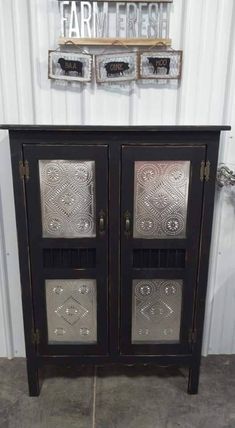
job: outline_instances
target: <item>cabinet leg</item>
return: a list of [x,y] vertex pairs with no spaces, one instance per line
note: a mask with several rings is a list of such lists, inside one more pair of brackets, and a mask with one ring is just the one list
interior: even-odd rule
[[39,396],[40,392],[39,374],[39,370],[38,369],[35,365],[28,361],[27,362],[27,368],[28,380],[29,396],[33,397],[38,396]]
[[188,394],[196,394],[198,393],[199,379],[200,367],[201,366],[197,365],[193,367],[190,367],[189,371],[188,388]]

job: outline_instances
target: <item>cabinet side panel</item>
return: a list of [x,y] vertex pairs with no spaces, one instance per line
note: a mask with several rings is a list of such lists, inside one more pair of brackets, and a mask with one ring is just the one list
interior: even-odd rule
[[19,255],[20,273],[22,296],[23,314],[26,351],[26,355],[29,361],[36,356],[36,351],[35,346],[32,342],[32,331],[34,328],[34,320],[32,300],[31,280],[30,269],[30,260],[27,223],[27,213],[25,195],[24,180],[19,177],[19,162],[23,161],[22,142],[18,139],[16,133],[13,138],[10,132],[10,143],[12,164],[14,195],[16,215],[16,219]]
[[210,248],[212,231],[214,204],[218,156],[220,133],[216,133],[211,141],[208,142],[207,147],[207,159],[210,163],[210,173],[209,180],[204,182],[203,207],[201,226],[201,234],[199,250],[198,285],[195,298],[194,323],[194,328],[196,331],[196,342],[193,346],[193,356],[195,361],[200,364],[202,344],[204,319],[205,313],[205,305],[207,288]]

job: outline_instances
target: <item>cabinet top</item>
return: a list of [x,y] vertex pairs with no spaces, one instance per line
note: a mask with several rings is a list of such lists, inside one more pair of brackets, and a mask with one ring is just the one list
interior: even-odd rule
[[214,131],[227,131],[232,130],[230,126],[223,125],[219,126],[190,126],[186,125],[172,126],[93,126],[61,125],[25,125],[3,124],[5,125],[0,125],[0,129],[3,129],[13,131],[77,131],[75,132],[87,131],[116,132],[124,131],[127,132],[138,132],[142,131],[147,132],[170,131],[170,132],[175,131],[201,132]]

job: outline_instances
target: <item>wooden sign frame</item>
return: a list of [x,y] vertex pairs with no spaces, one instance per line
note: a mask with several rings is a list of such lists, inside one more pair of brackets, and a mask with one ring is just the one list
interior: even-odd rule
[[[128,0],[90,0],[88,1],[95,2],[100,2],[117,3],[121,3],[119,2],[128,3],[144,3],[173,3],[173,0],[139,0],[132,0],[134,1]],[[70,0],[70,2],[73,1],[78,1],[76,0]],[[58,0],[60,2],[64,0]]]
[[[90,54],[85,54],[78,52],[64,52],[56,50],[48,50],[48,78],[54,80],[61,80],[69,82],[77,82],[84,83],[91,82],[92,76],[92,72],[93,56]],[[81,75],[78,74],[78,70],[76,68],[72,69],[71,68],[66,70],[64,67],[60,66],[60,70],[58,66],[58,68],[61,72],[60,74],[56,74],[53,70],[53,62],[59,62],[58,59],[62,59],[66,62],[76,63],[81,65],[82,64]],[[83,67],[86,66],[86,73],[82,72]]]
[[[146,51],[138,51],[138,59],[139,79],[162,80],[180,80],[182,73],[182,68],[183,50],[175,50],[168,50],[150,51],[152,50]],[[172,73],[170,65],[170,69],[169,74],[158,74],[156,64],[147,65],[154,70],[147,74],[144,72],[142,58],[149,56],[152,60],[161,58],[163,59],[167,58],[171,60],[174,59],[177,64],[176,68],[177,72]],[[175,57],[179,57],[177,62]]]
[[[96,81],[98,83],[115,83],[113,82],[120,83],[129,81],[134,81],[138,79],[138,57],[137,52],[127,52],[124,51],[120,52],[105,54],[100,54],[95,56]],[[110,74],[108,77],[108,69],[104,70],[107,66],[115,63],[119,63],[120,59],[125,64],[132,66],[127,68],[126,67],[127,73],[123,70],[119,71],[111,71],[110,67]],[[128,73],[129,68],[130,68],[130,73]]]
[[165,39],[143,38],[59,38],[59,45],[63,45],[74,46],[72,45],[81,46],[125,46],[123,47],[130,46],[149,46],[164,47],[171,46],[172,39]]

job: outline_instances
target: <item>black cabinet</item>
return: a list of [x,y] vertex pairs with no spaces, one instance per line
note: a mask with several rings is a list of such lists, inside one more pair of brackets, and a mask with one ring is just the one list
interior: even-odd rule
[[197,393],[198,385],[213,207],[214,192],[220,132],[229,127],[89,127],[9,126],[17,222],[29,386],[30,395],[39,395],[39,370],[48,364],[100,364],[118,362],[126,364],[154,363],[164,365],[178,365],[190,367],[188,393]]
[[22,149],[29,166],[29,177],[25,186],[28,221],[28,231],[31,254],[30,258],[33,289],[32,293],[35,323],[40,334],[38,352],[43,355],[61,355],[65,354],[80,355],[104,355],[108,353],[108,232],[107,228],[108,214],[108,147],[104,145],[97,146],[69,145],[64,146],[36,145],[29,144]]

